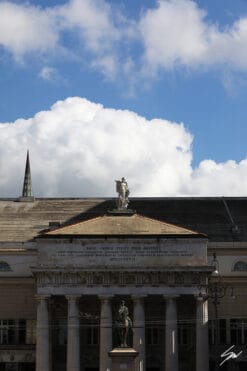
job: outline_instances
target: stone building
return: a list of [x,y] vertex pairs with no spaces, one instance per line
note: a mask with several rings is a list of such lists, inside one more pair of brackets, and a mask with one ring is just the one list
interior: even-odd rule
[[[125,300],[133,325],[128,334],[128,345],[139,352],[136,362],[136,371],[200,371],[217,370],[242,371],[247,369],[247,285],[247,198],[131,198],[128,210],[116,209],[116,199],[34,198],[32,192],[29,159],[27,163],[22,197],[15,199],[0,199],[0,371],[112,371],[111,362],[108,352],[119,345],[119,329],[117,325],[118,308],[121,301]],[[219,365],[227,358],[220,355],[231,347],[236,356]]]

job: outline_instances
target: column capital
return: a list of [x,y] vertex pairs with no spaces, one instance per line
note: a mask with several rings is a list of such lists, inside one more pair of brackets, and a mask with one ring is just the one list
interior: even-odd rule
[[98,297],[101,302],[106,301],[110,301],[114,296],[115,295],[98,295]]
[[163,298],[166,300],[170,300],[174,299],[175,300],[179,298],[181,296],[179,295],[172,294],[170,295],[163,295]]
[[207,295],[203,295],[197,294],[199,295],[194,295],[195,298],[197,302],[203,302],[207,300],[208,300],[208,299]]
[[143,301],[147,296],[148,295],[140,294],[141,295],[134,294],[136,295],[131,295],[132,300],[134,301],[138,301],[143,302]]
[[52,297],[50,296],[52,295],[48,295],[46,294],[47,295],[38,294],[36,296],[35,294],[35,299],[38,301],[46,300]]
[[78,301],[81,297],[81,295],[75,294],[68,294],[70,295],[65,295],[66,299],[69,301]]

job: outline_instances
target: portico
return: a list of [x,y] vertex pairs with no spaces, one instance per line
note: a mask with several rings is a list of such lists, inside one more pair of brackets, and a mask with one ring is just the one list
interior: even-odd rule
[[[111,371],[111,360],[108,354],[117,343],[115,324],[116,305],[123,297],[127,300],[133,322],[133,333],[130,340],[134,349],[139,352],[136,362],[136,371],[154,370],[165,371],[179,369],[179,315],[184,308],[183,301],[187,299],[191,314],[191,328],[195,335],[196,356],[193,362],[195,371],[208,371],[208,363],[205,359],[205,351],[208,343],[207,320],[207,302],[201,295],[201,287],[207,286],[207,278],[213,269],[207,265],[207,240],[204,236],[189,230],[133,214],[134,215],[109,215],[74,224],[48,232],[37,240],[39,254],[38,265],[32,269],[36,279],[38,299],[37,324],[37,356],[42,353],[42,360],[37,363],[36,371],[54,370],[55,361],[51,359],[51,332],[48,334],[49,320],[54,322],[56,315],[49,313],[50,303],[62,297],[63,303],[63,315],[67,328],[66,355],[66,362],[60,365],[62,371],[82,371],[92,369],[103,371]],[[83,347],[82,340],[88,326],[84,325],[86,317],[95,320],[95,328],[99,329],[99,344],[91,347],[94,360],[90,360],[88,346]],[[154,346],[159,347],[160,356],[153,360],[150,351]],[[159,309],[157,318],[152,313],[156,310],[155,303]],[[156,329],[159,334],[159,342],[154,339]],[[91,299],[93,314],[87,304]],[[150,334],[152,335],[154,344],[150,344]]]
[[[80,340],[80,335],[85,329],[81,323],[81,310],[87,301],[87,297],[81,297],[77,295],[71,295],[66,298],[67,302],[67,341],[66,350],[67,354],[66,369],[65,364],[63,369],[70,370],[85,370],[87,365],[80,359],[85,357]],[[177,308],[181,303],[177,304],[179,297],[158,297],[159,301],[164,300],[163,324],[161,319],[159,325],[164,333],[164,340],[160,345],[164,359],[160,364],[158,369],[163,371],[171,369],[175,371],[179,369],[178,321]],[[114,347],[114,335],[116,335],[116,329],[114,326],[114,302],[119,301],[120,296],[116,297],[110,296],[101,296],[95,299],[95,306],[100,301],[99,316],[96,323],[99,324],[99,338],[98,361],[91,363],[100,370],[111,370],[111,360],[107,354]],[[146,363],[145,328],[145,306],[152,302],[152,296],[145,298],[147,304],[145,305],[143,295],[133,297],[125,297],[132,306],[131,316],[133,316],[133,348],[139,352],[139,356],[136,361],[136,370],[146,370]],[[38,334],[36,347],[37,355],[37,371],[44,370],[44,366],[49,371],[53,370],[55,364],[50,355],[51,342],[52,342],[50,334],[47,330],[50,324],[48,318],[52,319],[47,310],[49,301],[54,298],[45,296],[38,299],[44,304],[38,307],[37,328],[43,330]],[[206,302],[203,303],[200,299],[193,300],[191,295],[191,304],[197,305],[196,312],[197,314],[194,326],[196,337],[196,356],[195,360],[196,366],[195,370],[208,371],[207,360],[205,362],[205,350],[207,349],[208,339],[207,331],[205,321],[205,308],[203,314],[201,305],[206,306]],[[42,354],[42,358],[39,362],[38,354]],[[85,314],[90,316],[90,312]],[[87,353],[88,349],[83,349]]]

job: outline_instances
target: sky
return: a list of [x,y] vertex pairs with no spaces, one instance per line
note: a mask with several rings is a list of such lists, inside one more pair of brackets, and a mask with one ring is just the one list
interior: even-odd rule
[[30,0],[0,1],[0,197],[17,197],[21,194],[27,149],[29,149],[34,193],[35,197],[116,197],[114,180],[126,176],[132,196],[247,196],[247,114],[247,0]]

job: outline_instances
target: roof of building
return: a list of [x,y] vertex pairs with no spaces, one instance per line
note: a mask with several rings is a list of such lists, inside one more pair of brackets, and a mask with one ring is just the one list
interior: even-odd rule
[[202,236],[202,235],[194,231],[147,217],[145,217],[135,213],[131,214],[127,214],[123,212],[118,214],[109,214],[78,222],[73,223],[69,225],[57,228],[44,234],[44,236],[80,236],[84,235],[97,236],[101,235],[110,236],[124,236],[128,235],[135,236],[148,236],[153,235],[157,236],[196,237]]
[[[180,197],[176,198],[171,197],[167,198],[130,198],[130,205],[131,209],[136,210],[138,214],[205,234],[206,234],[211,241],[247,241],[247,198],[243,197],[216,197],[202,198]],[[56,222],[66,225],[106,214],[108,210],[114,209],[116,205],[115,199],[89,198],[45,198],[41,199],[37,199],[33,202],[20,202],[16,199],[0,199],[0,242],[22,242],[29,241],[38,236],[40,232],[56,226]]]

